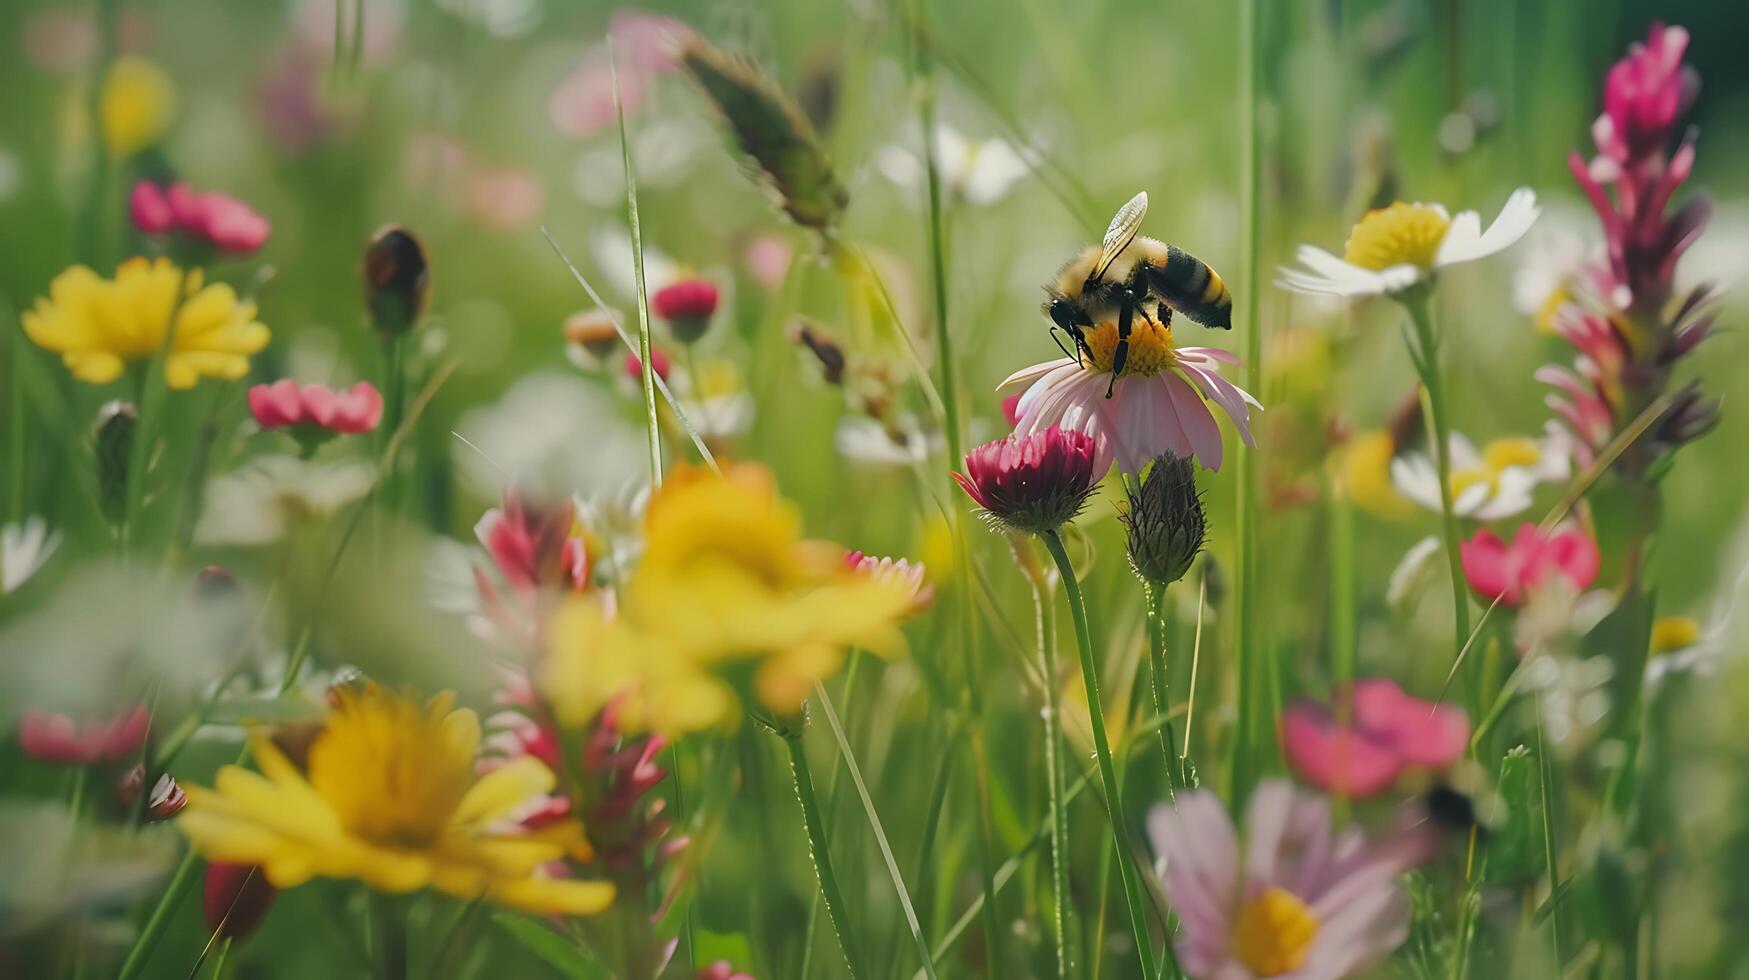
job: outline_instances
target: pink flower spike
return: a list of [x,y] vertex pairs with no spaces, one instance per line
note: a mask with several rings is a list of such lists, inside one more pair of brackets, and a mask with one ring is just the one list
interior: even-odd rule
[[1600,556],[1595,542],[1581,530],[1568,526],[1545,536],[1535,524],[1527,522],[1520,526],[1509,546],[1490,531],[1481,531],[1468,541],[1460,543],[1460,553],[1466,578],[1472,587],[1485,599],[1513,607],[1522,606],[1530,592],[1558,573],[1576,589],[1583,590],[1594,581],[1600,562]]
[[138,230],[148,235],[161,235],[170,232],[175,226],[174,217],[170,203],[164,191],[152,182],[143,180],[136,183],[130,195],[129,207],[131,220]]
[[85,766],[120,761],[137,753],[144,744],[150,725],[150,714],[142,703],[108,720],[81,724],[67,715],[32,709],[25,712],[19,727],[19,746],[31,758],[56,764]]

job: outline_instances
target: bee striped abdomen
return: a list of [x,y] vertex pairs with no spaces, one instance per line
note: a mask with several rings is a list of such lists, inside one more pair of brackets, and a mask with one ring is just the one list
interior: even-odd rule
[[1152,288],[1176,310],[1192,320],[1207,327],[1230,329],[1232,301],[1231,296],[1220,275],[1205,263],[1174,245],[1168,245],[1165,263],[1151,267]]

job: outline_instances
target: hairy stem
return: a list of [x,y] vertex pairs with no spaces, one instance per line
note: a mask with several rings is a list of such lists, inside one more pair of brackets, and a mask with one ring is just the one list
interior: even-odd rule
[[809,843],[810,855],[823,900],[852,980],[858,976],[859,957],[855,954],[853,937],[847,917],[847,910],[830,857],[823,812],[817,798],[800,733],[782,732],[781,736],[787,746],[792,775]]
[[1423,287],[1405,293],[1402,299],[1411,319],[1418,355],[1413,359],[1427,394],[1429,428],[1431,432],[1441,500],[1442,532],[1452,588],[1455,638],[1454,655],[1465,648],[1470,632],[1467,586],[1461,563],[1460,540],[1452,493],[1449,416],[1439,359],[1439,341],[1429,309],[1430,292]]
[[1146,977],[1156,976],[1156,965],[1146,920],[1145,902],[1129,848],[1129,839],[1120,788],[1104,723],[1090,631],[1083,598],[1071,563],[1058,532],[1052,529],[1041,536],[1057,565],[1064,585],[1076,634],[1095,752],[1105,795],[1120,875],[1126,898],[1139,959]]
[[1067,845],[1067,820],[1063,797],[1064,786],[1058,665],[1055,638],[1051,630],[1050,599],[1043,581],[1029,577],[1035,608],[1035,621],[1045,692],[1044,733],[1050,834],[1053,922],[1057,975],[1066,979],[1072,972],[1069,938],[1069,925],[1065,907],[1068,900]]

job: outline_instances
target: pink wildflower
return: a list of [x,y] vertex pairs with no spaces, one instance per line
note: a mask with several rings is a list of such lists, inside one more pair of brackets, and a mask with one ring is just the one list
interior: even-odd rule
[[31,758],[57,764],[86,766],[120,761],[138,753],[144,744],[150,728],[150,714],[142,703],[109,719],[81,724],[67,715],[32,709],[24,712],[19,731],[20,748]]
[[1529,593],[1557,575],[1566,579],[1575,590],[1583,590],[1591,584],[1598,571],[1600,556],[1595,542],[1580,529],[1568,526],[1545,535],[1535,524],[1527,522],[1519,527],[1509,546],[1489,530],[1480,531],[1471,540],[1459,543],[1466,580],[1485,599],[1513,607],[1523,605]]
[[1097,451],[1093,436],[1053,427],[1023,435],[1018,433],[973,449],[965,458],[965,473],[952,474],[963,490],[1002,528],[1037,533],[1055,530],[1078,514],[1095,487]]
[[287,428],[305,430],[300,437],[307,433],[322,438],[335,434],[361,434],[375,430],[380,422],[383,409],[383,399],[373,384],[362,380],[345,391],[336,391],[320,384],[301,385],[289,378],[272,383],[253,386],[247,391],[247,400],[252,414],[262,429]]
[[1407,695],[1391,680],[1376,678],[1357,681],[1346,705],[1329,705],[1308,700],[1296,701],[1283,711],[1282,744],[1289,763],[1304,780],[1321,789],[1363,799],[1385,790],[1407,769],[1443,770],[1459,760],[1466,749],[1471,727],[1463,710],[1444,704],[1437,705]]

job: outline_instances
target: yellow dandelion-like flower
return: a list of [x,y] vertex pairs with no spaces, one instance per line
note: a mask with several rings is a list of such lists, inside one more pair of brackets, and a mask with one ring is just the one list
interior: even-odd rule
[[175,98],[175,88],[167,75],[154,63],[138,56],[129,55],[117,58],[104,78],[99,103],[99,116],[103,138],[111,156],[119,159],[129,157],[158,143],[171,123]]
[[473,711],[452,709],[453,695],[443,693],[422,704],[372,685],[360,691],[343,690],[309,749],[306,767],[300,768],[267,737],[255,736],[250,742],[260,773],[229,765],[219,771],[213,789],[188,787],[188,805],[176,822],[198,852],[209,860],[258,865],[275,888],[291,888],[317,876],[357,880],[380,892],[405,893],[428,887],[465,899],[481,898],[542,915],[589,915],[606,909],[614,899],[611,883],[548,877],[542,869],[549,862],[585,852],[579,824],[571,823],[528,833],[507,820],[520,805],[553,789],[555,776],[534,757],[521,757],[480,776],[475,768],[481,728]]
[[174,313],[174,333],[165,363],[165,382],[173,389],[191,389],[202,376],[236,380],[249,372],[248,357],[264,349],[270,338],[270,330],[256,319],[256,304],[242,300],[228,284],[203,284],[199,270],[186,273],[167,259],[132,258],[120,264],[113,279],[106,279],[84,266],[72,266],[52,280],[49,293],[22,315],[22,326],[34,344],[59,354],[75,378],[94,384],[110,383],[121,375],[127,362],[152,357],[161,347]]
[[850,646],[892,656],[905,646],[897,624],[913,609],[911,590],[883,577],[856,574],[836,545],[802,539],[799,513],[778,495],[767,469],[739,464],[718,475],[700,469],[675,473],[650,502],[645,519],[645,550],[612,611],[591,595],[576,598],[555,619],[543,686],[564,721],[578,725],[615,700],[625,726],[677,734],[735,722],[742,689],[778,716],[796,713],[815,682],[836,672]]

